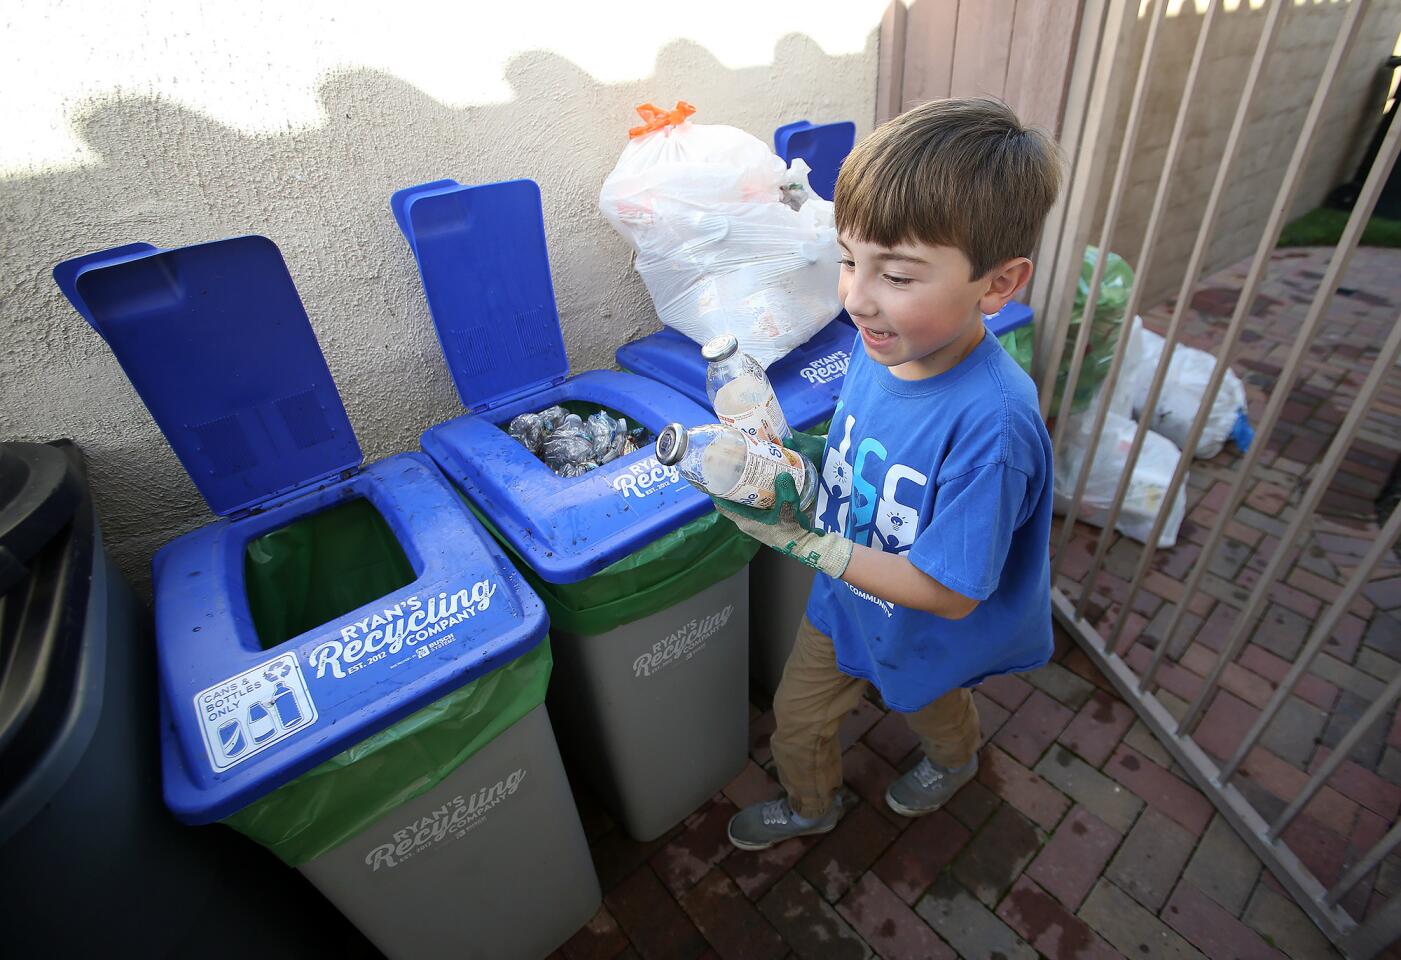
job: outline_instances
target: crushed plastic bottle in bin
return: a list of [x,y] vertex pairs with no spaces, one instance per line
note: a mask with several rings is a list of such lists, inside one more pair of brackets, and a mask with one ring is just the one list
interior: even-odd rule
[[556,404],[539,412],[519,415],[508,423],[507,432],[560,476],[566,478],[578,477],[602,465],[640,449],[643,436],[642,427],[629,428],[627,418],[615,418],[603,410],[596,411],[586,419]]

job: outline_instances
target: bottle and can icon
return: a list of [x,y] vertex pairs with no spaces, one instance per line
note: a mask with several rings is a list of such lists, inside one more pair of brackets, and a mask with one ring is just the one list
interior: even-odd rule
[[285,730],[296,726],[302,722],[304,718],[300,705],[294,692],[284,681],[279,679],[274,688],[274,695],[271,702],[273,711],[279,725]]
[[260,744],[268,740],[277,733],[277,727],[266,705],[261,702],[254,702],[249,707],[247,713],[248,733],[253,741]]
[[246,749],[247,743],[241,723],[236,719],[230,719],[219,726],[219,735],[222,751],[227,758],[232,759],[240,755]]

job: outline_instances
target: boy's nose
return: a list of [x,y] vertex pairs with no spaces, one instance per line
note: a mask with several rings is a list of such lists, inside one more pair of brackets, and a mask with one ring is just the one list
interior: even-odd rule
[[874,300],[864,293],[861,285],[853,283],[847,287],[843,301],[843,305],[847,312],[854,318],[869,318],[874,316],[878,310]]

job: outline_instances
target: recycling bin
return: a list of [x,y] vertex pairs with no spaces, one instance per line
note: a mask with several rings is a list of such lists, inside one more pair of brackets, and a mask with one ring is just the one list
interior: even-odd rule
[[[258,841],[311,880],[373,944],[390,957],[538,958],[558,946],[595,913],[601,895],[543,702],[551,665],[545,610],[429,459],[415,452],[366,464],[281,253],[266,237],[244,236],[174,249],[135,244],[65,262],[54,271],[60,287],[113,351],[211,509],[221,517],[158,550],[153,566],[164,799],[177,818],[191,825],[222,821]],[[236,935],[240,918],[230,915],[221,936]]]
[[[750,674],[753,685],[770,698],[776,690],[805,609],[815,573],[811,569],[768,549],[757,553],[750,567],[750,595],[764,600],[750,605]],[[805,343],[768,367],[767,374],[789,424],[797,431],[827,434],[858,336],[844,312]],[[615,354],[620,367],[671,386],[702,406],[710,405],[706,389],[707,362],[701,357],[699,345],[668,327],[659,332],[620,347]],[[1031,310],[1021,303],[1011,302],[999,313],[984,318],[990,332],[1010,348],[1011,338],[1030,335]],[[826,485],[842,482],[839,477],[829,475],[821,464],[820,482]]]
[[[655,459],[650,439],[671,420],[689,425],[707,422],[706,411],[662,383],[612,370],[570,375],[550,274],[539,188],[526,179],[468,187],[446,179],[397,192],[390,205],[415,257],[436,331],[466,414],[426,430],[421,444],[508,549],[549,610],[557,662],[548,700],[566,753],[628,833],[639,841],[656,838],[693,811],[739,773],[747,759],[749,591],[745,567],[758,547],[717,515],[709,499]],[[559,476],[505,430],[513,418],[554,405],[609,411],[645,429],[642,448],[571,478]]]

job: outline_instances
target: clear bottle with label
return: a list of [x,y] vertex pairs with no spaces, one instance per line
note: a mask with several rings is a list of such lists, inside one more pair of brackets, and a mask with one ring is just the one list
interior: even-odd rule
[[706,384],[708,395],[718,418],[723,423],[737,428],[749,436],[781,445],[791,434],[786,418],[763,368],[755,359],[738,350],[738,341],[734,335],[724,334],[711,339],[702,348],[702,357],[709,362]]
[[800,509],[807,512],[816,498],[817,472],[811,461],[797,452],[771,442],[750,437],[737,428],[723,424],[705,425],[689,429],[678,423],[671,423],[659,433],[656,443],[656,457],[663,465],[676,466],[683,477],[700,489],[714,496],[762,509],[772,507],[776,499],[774,488],[778,475],[786,472],[792,477],[800,498]]

